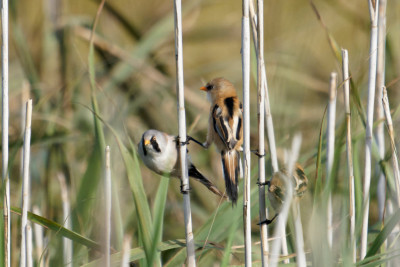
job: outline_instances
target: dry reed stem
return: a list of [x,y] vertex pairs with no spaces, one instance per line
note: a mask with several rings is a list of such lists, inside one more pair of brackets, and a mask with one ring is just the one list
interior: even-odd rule
[[[384,116],[382,104],[382,88],[385,84],[385,54],[386,32],[386,0],[380,0],[379,6],[378,17],[378,32],[377,55],[376,89],[376,100],[375,104],[376,116],[376,120],[378,123],[375,129],[375,133],[379,154],[381,161],[384,157],[385,153],[384,122]],[[386,200],[385,176],[383,171],[378,166],[377,171],[379,171],[379,178],[377,188],[378,205],[379,215],[380,220],[384,219],[383,218],[384,208]]]
[[[61,197],[62,201],[63,217],[63,224],[65,228],[72,230],[72,228],[70,216],[70,201],[69,197],[68,188],[65,177],[62,173],[58,173],[57,177],[59,181],[60,185]],[[71,239],[63,237],[63,260],[64,266],[68,267],[72,266],[72,262],[73,256],[72,257],[73,248],[73,244]]]
[[27,240],[26,236],[27,218],[30,202],[30,173],[29,169],[30,161],[30,145],[31,133],[32,111],[32,101],[31,99],[26,102],[25,131],[24,130],[23,152],[23,171],[22,194],[22,200],[21,223],[21,243],[20,250],[21,248],[20,265],[22,267],[26,267]]
[[371,166],[372,138],[373,116],[374,110],[375,88],[376,77],[377,59],[377,32],[378,10],[379,0],[376,0],[374,7],[372,0],[369,0],[369,11],[371,19],[371,34],[370,39],[369,62],[368,92],[367,107],[366,129],[365,148],[365,166],[364,175],[363,198],[363,207],[361,235],[361,239],[360,256],[363,260],[367,251],[368,225],[369,211],[369,199],[371,176],[372,164]]
[[27,243],[26,241],[27,247],[26,245],[27,256],[26,260],[27,264],[26,266],[28,267],[32,267],[33,265],[32,248],[32,230],[30,221],[29,220],[26,227]]
[[[392,153],[392,157],[391,157],[396,189],[397,202],[397,206],[400,206],[400,177],[397,152],[395,142],[395,137],[391,115],[390,110],[389,101],[387,95],[386,87],[384,85],[382,88],[382,102],[388,130],[391,145]],[[398,248],[398,237],[399,225],[397,225],[392,231],[384,245],[386,247],[388,242],[390,249],[394,247]],[[388,214],[393,214],[393,205],[392,201],[388,201],[387,206]],[[397,266],[399,261],[395,259],[391,259],[387,265],[390,266]]]
[[186,119],[184,97],[184,84],[183,61],[182,32],[182,21],[181,0],[174,0],[174,14],[175,36],[175,48],[176,70],[177,92],[178,106],[179,141],[181,141],[180,148],[181,181],[182,185],[181,190],[183,194],[183,204],[184,214],[187,255],[187,264],[189,267],[196,266],[195,254],[194,237],[192,227],[192,223],[189,188],[190,189],[188,176],[187,157],[187,151],[185,141],[187,140],[186,131]]
[[[268,86],[265,67],[265,62],[262,67],[262,73],[264,82],[265,100],[264,106],[265,108],[265,115],[267,135],[269,146],[268,145],[273,173],[278,172],[279,170],[275,140],[274,129],[269,100],[269,95]],[[253,41],[256,51],[258,51],[257,23],[257,17],[254,10],[253,2],[250,0],[250,14],[251,18],[250,22],[251,22]],[[287,239],[283,238],[281,243],[282,247],[282,254],[286,257],[288,254]],[[286,237],[286,231],[285,227],[282,227],[282,236]],[[289,263],[289,258],[285,258],[283,263]],[[267,211],[265,215],[268,215]]]
[[303,229],[301,220],[300,205],[298,201],[295,201],[292,206],[294,217],[294,224],[296,239],[296,246],[297,262],[297,266],[301,267],[305,267],[307,266],[305,253],[304,248],[304,240]]
[[291,152],[289,154],[287,162],[288,175],[285,180],[285,185],[286,189],[285,196],[282,206],[281,212],[277,218],[278,222],[273,235],[274,240],[271,247],[270,260],[270,267],[276,267],[278,264],[279,254],[279,250],[281,246],[281,242],[283,239],[282,234],[282,230],[286,225],[287,220],[293,196],[293,186],[292,181],[288,178],[293,174],[294,165],[298,157],[299,152],[301,143],[301,134],[296,134],[293,139],[292,144]]
[[[264,37],[263,14],[263,0],[257,0],[257,9],[259,21],[257,25],[257,56],[257,78],[258,98],[257,96],[258,104],[258,133],[259,145],[258,152],[260,156],[258,160],[259,170],[259,211],[260,221],[264,221],[267,215],[265,203],[265,158],[264,137],[265,139],[264,126],[265,95],[264,86],[264,77],[263,73],[264,67]],[[268,266],[268,233],[266,224],[261,224],[260,227],[261,251],[262,266]]]
[[348,55],[348,51],[342,48],[342,64],[343,80],[344,102],[345,106],[346,126],[346,146],[347,160],[349,180],[349,208],[350,230],[350,239],[352,254],[353,263],[357,262],[356,261],[356,249],[355,226],[355,200],[354,177],[354,172],[352,156],[351,125],[350,95],[350,81],[349,72]]
[[106,267],[110,267],[111,266],[110,262],[111,232],[111,211],[112,205],[111,200],[112,202],[111,189],[111,178],[110,155],[110,147],[106,145],[105,152],[105,172],[104,181],[105,203],[105,252],[104,250],[105,265]]
[[[272,116],[270,108],[269,95],[268,85],[265,66],[265,61],[262,67],[262,71],[264,83],[263,87],[265,91],[265,105],[264,103],[265,111],[265,115],[267,135],[269,146],[269,150],[271,161],[272,169],[274,173],[279,171],[278,161],[277,157],[275,137]],[[250,14],[251,18],[250,22],[251,22],[253,41],[256,51],[258,51],[257,22],[257,17],[254,10],[253,2],[250,0]]]
[[[39,260],[43,252],[43,246],[44,242],[43,237],[43,227],[38,224],[34,224],[34,228],[35,240],[36,247],[35,252],[37,260],[39,266],[44,266],[44,263],[43,258],[39,263]],[[38,206],[33,206],[33,213],[37,215],[41,216],[41,214],[40,210]]]
[[250,32],[249,9],[249,0],[243,0],[242,5],[242,66],[243,88],[243,138],[244,149],[243,153],[244,157],[243,161],[244,168],[243,211],[244,232],[245,248],[245,266],[252,266],[251,247],[251,215],[250,210],[251,206],[250,197]]
[[9,131],[9,105],[8,94],[9,88],[8,84],[9,72],[9,60],[8,47],[9,43],[8,38],[8,0],[2,0],[1,5],[2,42],[1,50],[2,58],[2,187],[4,190],[3,200],[4,238],[4,266],[9,267],[11,264],[10,237],[11,239],[10,210],[10,192],[8,168],[9,152],[9,141],[8,137]]
[[[328,105],[327,124],[326,143],[327,147],[326,152],[326,178],[327,184],[331,184],[331,175],[334,157],[335,135],[336,110],[337,88],[337,73],[333,72],[330,77],[329,100]],[[331,194],[329,191],[327,211],[328,231],[328,244],[332,247],[333,236],[333,232],[332,219],[333,221],[332,212],[332,203]]]
[[130,248],[131,238],[129,235],[125,235],[124,237],[122,250],[122,254],[121,267],[129,267]]
[[392,154],[392,166],[394,174],[396,188],[397,198],[397,203],[399,207],[400,205],[400,174],[399,169],[397,152],[395,142],[395,137],[392,119],[390,111],[389,101],[387,95],[386,87],[382,87],[382,102],[385,116],[388,129],[389,136],[391,144]]

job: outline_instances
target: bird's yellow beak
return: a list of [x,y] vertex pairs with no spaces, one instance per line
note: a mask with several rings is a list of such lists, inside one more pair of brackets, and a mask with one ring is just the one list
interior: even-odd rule
[[200,90],[207,91],[207,88],[204,86],[200,88]]
[[144,140],[144,145],[146,145],[146,146],[150,144],[150,140]]

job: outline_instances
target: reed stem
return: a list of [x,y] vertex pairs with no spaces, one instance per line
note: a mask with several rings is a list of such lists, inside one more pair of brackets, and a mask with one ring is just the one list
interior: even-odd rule
[[383,107],[387,125],[390,140],[391,144],[392,154],[391,161],[392,159],[392,167],[393,169],[396,188],[397,200],[397,204],[400,208],[400,173],[399,169],[397,152],[395,142],[395,136],[392,119],[390,111],[389,100],[388,100],[386,87],[382,87],[382,99]]
[[124,237],[122,250],[122,254],[121,267],[129,267],[130,245],[131,241],[131,237],[127,235],[125,236]]
[[[259,170],[259,211],[260,221],[264,221],[267,215],[265,203],[265,155],[265,146],[264,141],[265,135],[264,131],[265,109],[265,102],[264,79],[263,71],[265,70],[264,65],[264,45],[263,0],[257,0],[258,23],[257,24],[257,68],[258,108],[258,139],[259,143],[258,152],[260,156],[258,160]],[[261,224],[260,227],[261,251],[262,266],[268,266],[268,233],[266,224]]]
[[[379,154],[380,159],[383,160],[385,155],[384,120],[385,118],[382,104],[382,88],[385,84],[385,54],[386,32],[386,0],[380,0],[379,6],[378,21],[378,33],[377,56],[376,88],[376,100],[375,104],[376,116],[376,121],[378,122],[375,129],[375,135],[378,148]],[[386,197],[385,178],[384,172],[379,167],[377,163],[377,170],[379,173],[379,178],[377,188],[378,207],[380,220],[382,220],[384,215],[383,215],[385,208]]]
[[111,192],[111,177],[110,154],[110,147],[106,145],[105,152],[105,172],[104,181],[105,203],[105,249],[104,253],[105,257],[105,265],[106,267],[110,267],[111,266],[110,262],[111,230],[111,214],[112,202],[111,204],[112,199]]
[[371,173],[372,167],[371,163],[372,157],[371,158],[372,146],[372,136],[373,118],[374,110],[375,88],[376,77],[377,61],[377,34],[378,10],[379,0],[374,1],[375,5],[373,7],[373,1],[369,0],[369,10],[371,21],[370,49],[369,52],[369,67],[368,88],[367,111],[366,128],[365,151],[365,162],[363,194],[363,206],[361,236],[361,241],[360,256],[363,260],[367,251],[368,225],[369,211],[369,198],[371,178]]
[[342,48],[342,61],[343,83],[344,99],[346,119],[346,146],[347,160],[349,180],[349,208],[350,230],[350,239],[352,254],[353,263],[357,262],[356,261],[356,249],[355,226],[355,200],[354,177],[354,171],[352,154],[351,123],[350,97],[350,81],[349,72],[348,55],[348,51]]
[[8,136],[9,132],[9,101],[8,94],[9,88],[8,84],[9,74],[9,51],[8,47],[9,43],[8,38],[8,0],[2,0],[1,5],[2,42],[1,50],[2,58],[2,188],[4,189],[3,202],[4,236],[4,266],[7,267],[11,266],[11,244],[10,205],[9,168],[8,163],[9,157],[9,140]]
[[[60,185],[61,197],[62,201],[63,217],[63,224],[65,228],[72,230],[72,228],[70,216],[71,213],[70,208],[70,202],[68,188],[65,177],[61,172],[57,175]],[[69,239],[64,237],[63,240],[63,260],[64,266],[71,267],[72,265],[72,259],[73,247],[72,240]]]
[[278,217],[273,237],[273,242],[271,247],[270,260],[270,267],[276,267],[278,264],[279,254],[279,250],[281,247],[281,243],[284,238],[287,238],[282,236],[282,228],[285,228],[287,221],[290,208],[293,197],[293,186],[291,177],[293,172],[294,166],[298,156],[301,144],[301,134],[296,134],[293,139],[292,146],[287,163],[288,174],[285,180],[285,189],[286,187],[285,195],[281,210]]
[[27,216],[29,208],[30,202],[30,148],[31,131],[32,113],[32,101],[31,99],[26,102],[26,116],[23,146],[23,171],[22,194],[21,231],[21,247],[20,266],[25,267],[27,262],[26,263],[27,243],[27,229]]
[[[326,180],[328,185],[330,185],[332,177],[331,176],[334,157],[335,135],[336,110],[337,80],[337,73],[333,72],[330,77],[329,100],[328,104],[327,125],[326,144],[327,142],[326,159]],[[327,207],[328,239],[328,243],[332,248],[333,236],[333,229],[332,222],[333,218],[332,213],[333,213],[332,206],[332,202],[330,190],[329,191],[328,202]]]
[[192,227],[192,223],[189,188],[190,189],[188,176],[187,155],[187,146],[184,142],[187,140],[186,131],[186,119],[184,97],[184,84],[183,61],[182,31],[182,15],[181,0],[174,0],[174,14],[175,36],[175,48],[176,70],[177,91],[178,103],[178,120],[179,128],[180,152],[181,179],[182,187],[184,216],[186,241],[187,255],[187,264],[189,267],[196,266],[195,254],[194,237]]
[[251,206],[250,201],[250,32],[249,9],[249,0],[243,0],[242,5],[242,68],[243,90],[243,138],[244,149],[243,153],[244,157],[243,161],[244,168],[243,211],[244,232],[245,248],[245,266],[252,266],[251,247],[251,217],[250,210]]

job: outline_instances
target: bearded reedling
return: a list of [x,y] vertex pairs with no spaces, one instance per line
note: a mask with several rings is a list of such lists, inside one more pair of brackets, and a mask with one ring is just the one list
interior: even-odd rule
[[[163,175],[167,174],[168,175],[180,178],[181,175],[179,157],[179,143],[176,137],[160,131],[151,129],[146,131],[142,136],[141,140],[138,145],[138,152],[142,160],[147,167],[158,174]],[[195,179],[207,187],[210,191],[219,196],[225,197],[223,193],[217,189],[217,188],[214,184],[201,174],[188,157],[188,172],[189,176]]]
[[[286,190],[286,186],[285,179],[289,176],[285,168],[280,170],[280,171],[273,174],[272,178],[265,183],[268,187],[268,198],[272,206],[276,213],[272,219],[266,219],[258,224],[271,224],[278,215],[281,210],[285,197]],[[296,163],[296,167],[294,172],[292,176],[293,193],[293,201],[299,201],[304,195],[307,189],[308,181],[303,169],[300,164]]]
[[207,97],[211,104],[210,109],[207,139],[202,145],[204,148],[208,148],[213,142],[221,154],[224,179],[227,193],[233,205],[236,204],[238,197],[238,180],[240,173],[240,156],[241,146],[243,142],[242,108],[235,89],[232,83],[223,78],[215,78],[199,89],[207,92]]

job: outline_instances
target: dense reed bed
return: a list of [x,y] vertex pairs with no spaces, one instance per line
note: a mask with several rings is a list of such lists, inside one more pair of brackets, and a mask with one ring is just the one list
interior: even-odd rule
[[[23,0],[2,5],[2,200],[0,266],[127,266],[130,261],[140,266],[215,266],[275,266],[283,264],[303,266],[396,266],[400,263],[399,220],[400,189],[398,155],[400,64],[400,4],[396,1],[251,1],[236,2],[228,1],[157,1],[71,1],[49,0],[40,2]],[[198,89],[210,79],[222,76],[233,82],[244,105],[243,179],[239,182],[239,198],[236,206],[212,193],[195,181],[187,181],[187,170],[182,168],[183,184],[177,179],[157,175],[146,168],[138,158],[137,145],[144,131],[152,128],[179,136],[184,141],[188,135],[202,141],[206,140],[209,106],[205,96]],[[301,164],[308,179],[308,191],[298,199],[292,180],[285,178],[286,194],[280,215],[270,225],[256,224],[276,214],[269,201],[269,179],[284,166],[290,178],[296,162]],[[207,151],[195,144],[182,142],[180,146],[181,155],[188,153],[198,169],[222,190],[224,186],[219,154],[213,145]]]

